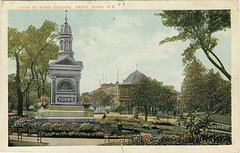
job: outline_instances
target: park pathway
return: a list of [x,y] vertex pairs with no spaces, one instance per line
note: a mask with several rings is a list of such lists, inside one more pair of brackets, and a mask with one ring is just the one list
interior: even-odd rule
[[[42,137],[42,142],[44,143],[48,143],[49,146],[96,146],[100,144],[104,144],[104,139],[96,139],[80,138],[52,138]],[[23,136],[23,141],[36,142],[36,137],[27,137]],[[17,140],[17,135],[11,135],[10,138],[10,140]]]

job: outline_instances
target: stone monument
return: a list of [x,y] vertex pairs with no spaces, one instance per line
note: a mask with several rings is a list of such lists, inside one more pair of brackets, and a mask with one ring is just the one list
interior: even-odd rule
[[94,122],[95,120],[93,117],[94,113],[93,110],[88,109],[84,109],[80,102],[80,84],[81,72],[84,67],[82,61],[77,61],[73,58],[74,53],[72,49],[72,43],[73,37],[71,28],[67,21],[67,15],[65,18],[65,22],[62,26],[59,36],[59,43],[60,45],[58,55],[58,59],[49,62],[50,76],[52,80],[51,91],[51,103],[48,109],[41,109],[38,113],[36,120],[42,121],[57,122]]

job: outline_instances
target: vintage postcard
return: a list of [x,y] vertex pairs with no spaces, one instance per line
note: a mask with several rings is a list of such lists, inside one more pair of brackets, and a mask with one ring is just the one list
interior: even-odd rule
[[226,1],[221,1],[92,1],[3,1],[1,7],[1,121],[1,152],[7,152],[151,152],[239,152],[239,34],[239,10],[238,1]]

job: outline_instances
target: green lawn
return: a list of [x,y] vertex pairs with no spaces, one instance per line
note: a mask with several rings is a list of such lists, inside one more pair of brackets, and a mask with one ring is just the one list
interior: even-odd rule
[[229,115],[222,115],[218,114],[214,114],[210,116],[213,120],[215,122],[224,124],[231,125],[231,116]]

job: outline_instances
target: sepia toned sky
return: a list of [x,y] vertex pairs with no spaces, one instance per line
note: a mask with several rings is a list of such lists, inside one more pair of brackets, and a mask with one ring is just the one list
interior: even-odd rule
[[[181,91],[181,85],[184,77],[183,74],[184,67],[182,63],[182,54],[184,49],[188,46],[189,42],[183,42],[181,41],[168,43],[160,46],[158,43],[166,37],[177,35],[179,33],[175,29],[163,26],[161,22],[161,18],[153,14],[161,12],[161,10],[69,10],[67,14],[69,23],[72,29],[73,35],[73,48],[75,60],[83,61],[84,67],[80,84],[81,93],[86,92],[90,92],[98,88],[101,78],[101,83],[115,83],[117,80],[117,69],[119,69],[119,81],[121,84],[128,75],[136,70],[136,64],[139,71],[150,77],[159,81],[163,81],[163,85],[173,85],[177,91]],[[65,10],[8,10],[8,26],[12,28],[18,28],[19,31],[25,31],[31,25],[39,28],[45,20],[56,22],[59,30],[65,19]],[[219,44],[214,50],[222,61],[229,73],[231,73],[231,29],[213,34],[219,39]],[[200,49],[196,55],[208,69],[215,68],[207,59]],[[8,59],[8,73],[15,73],[16,69],[14,60]]]

